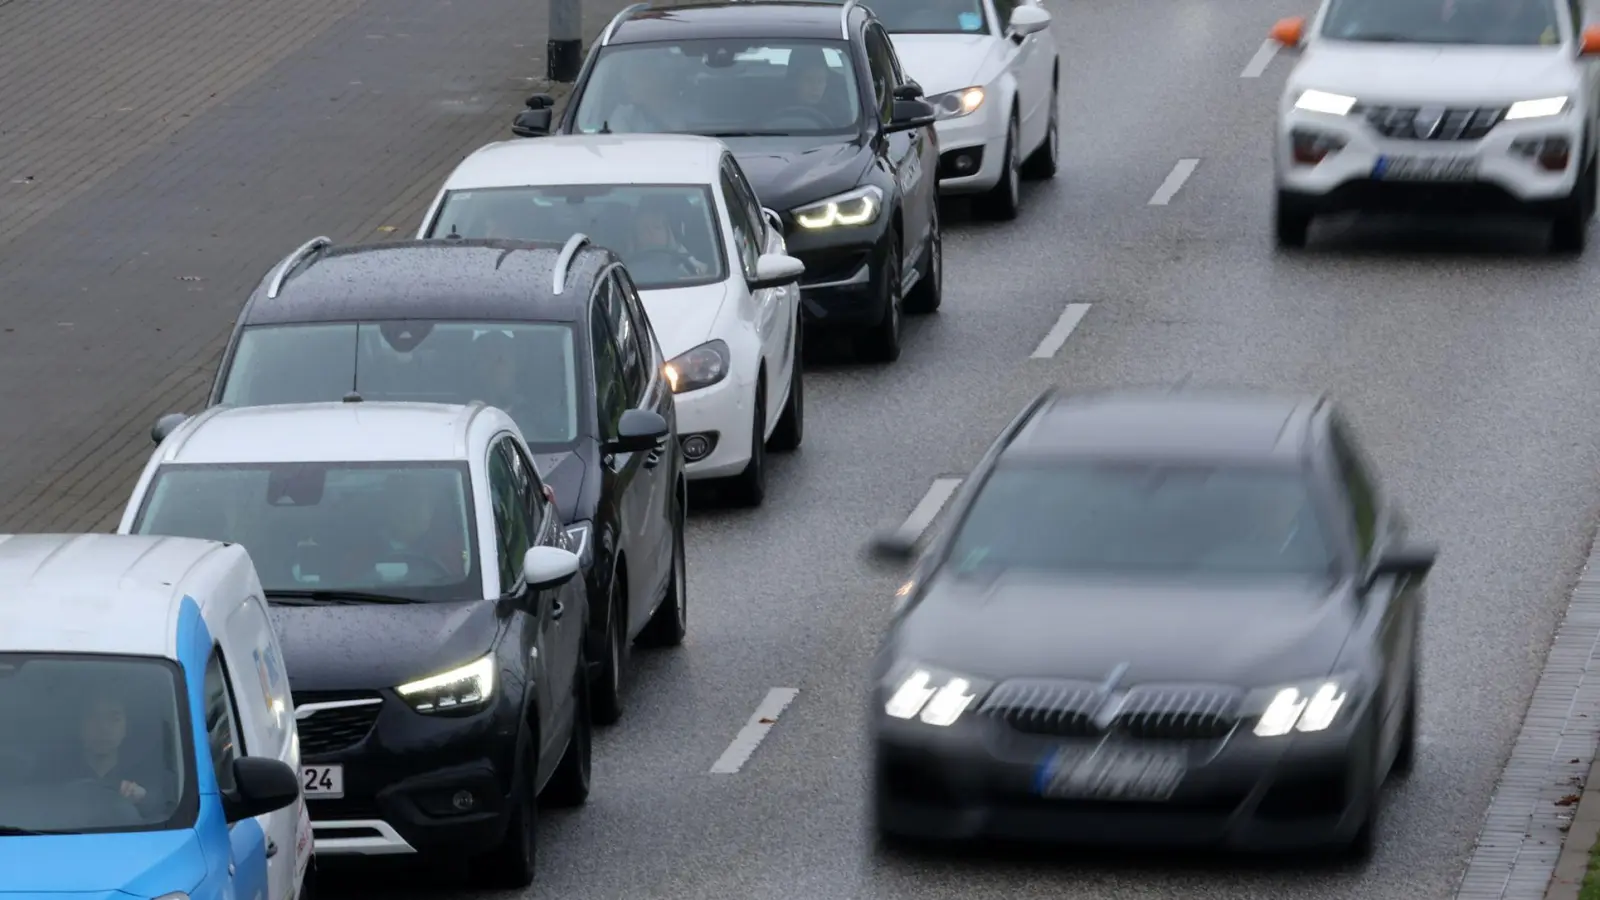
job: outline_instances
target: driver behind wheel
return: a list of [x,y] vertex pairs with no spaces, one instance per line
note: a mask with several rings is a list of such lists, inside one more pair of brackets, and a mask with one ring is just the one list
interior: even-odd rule
[[841,103],[842,91],[835,86],[836,77],[829,65],[822,49],[815,47],[795,47],[790,53],[786,68],[789,109],[809,110],[815,122],[806,123],[812,127],[832,128],[847,125],[854,119]]
[[165,807],[172,792],[160,788],[161,779],[154,769],[140,764],[132,755],[123,751],[129,723],[127,704],[119,696],[100,690],[91,694],[80,707],[78,725],[79,746],[76,753],[61,754],[47,764],[45,779],[65,784],[90,783],[98,785],[132,805],[144,819],[159,819],[167,814]]
[[380,541],[373,567],[386,580],[403,580],[414,583],[451,582],[463,579],[461,550],[441,535],[435,486],[430,480],[415,473],[391,475],[384,484],[386,514],[380,527]]
[[707,264],[694,258],[678,240],[673,224],[673,217],[664,206],[647,200],[638,206],[633,217],[633,229],[626,264],[636,282],[670,282],[707,274],[711,270]]

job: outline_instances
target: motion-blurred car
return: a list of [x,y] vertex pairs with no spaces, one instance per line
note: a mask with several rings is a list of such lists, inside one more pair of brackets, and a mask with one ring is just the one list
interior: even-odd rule
[[282,647],[297,725],[317,858],[425,854],[436,859],[473,859],[477,870],[501,887],[526,887],[535,874],[537,800],[570,807],[586,802],[590,789],[591,748],[584,638],[588,607],[577,558],[513,419],[494,406],[353,402],[211,409],[181,424],[153,453],[122,516],[119,533],[205,538],[244,545],[256,566]]
[[[932,543],[899,593],[901,606],[874,665],[873,712],[876,823],[884,837],[1052,839],[1089,843],[1221,843],[1245,848],[1340,847],[1362,856],[1373,848],[1381,788],[1391,772],[1408,772],[1416,752],[1421,589],[1435,552],[1408,542],[1403,518],[1378,492],[1370,468],[1332,403],[1250,393],[1117,391],[1076,396],[1047,391],[1009,425],[964,484],[945,532]],[[875,543],[885,557],[909,559],[916,544],[891,533]]]
[[417,238],[495,238],[558,243],[578,232],[619,255],[635,285],[652,329],[668,359],[663,370],[673,393],[687,478],[724,480],[737,502],[760,505],[766,491],[766,450],[793,451],[802,442],[804,414],[798,279],[805,267],[787,253],[781,230],[748,192],[738,164],[720,141],[695,135],[577,135],[493,143],[471,154],[451,173],[424,219]]
[[1396,209],[1482,213],[1505,212],[1528,214],[1551,221],[1550,248],[1559,253],[1582,253],[1595,210],[1600,136],[1596,55],[1600,53],[1600,27],[1584,28],[1581,0],[1325,0],[1308,25],[1302,16],[1279,21],[1270,33],[1278,43],[1301,53],[1282,94],[1277,132],[1275,235],[1280,247],[1304,247],[1314,216],[1334,212]]
[[923,87],[938,113],[940,192],[947,195],[977,194],[979,210],[994,219],[1009,220],[1018,216],[1022,178],[1051,179],[1058,170],[1060,62],[1057,44],[1050,30],[1051,14],[1036,0],[871,0],[870,6],[886,28],[907,74]]

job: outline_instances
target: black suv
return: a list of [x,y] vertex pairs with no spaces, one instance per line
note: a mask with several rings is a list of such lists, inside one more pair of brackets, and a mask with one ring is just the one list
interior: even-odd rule
[[640,132],[701,134],[723,139],[738,159],[762,204],[778,212],[790,253],[804,261],[803,304],[808,324],[859,328],[860,350],[870,358],[891,362],[901,354],[901,312],[932,312],[942,297],[942,241],[937,200],[938,141],[933,126],[936,110],[922,99],[922,88],[905,76],[885,29],[866,7],[853,0],[842,6],[799,2],[720,3],[656,10],[641,2],[619,13],[602,33],[585,62],[563,115],[552,129],[553,101],[548,95],[534,95],[512,125],[514,134]]
[[[338,400],[353,394],[368,401],[487,402],[506,411],[522,431],[580,558],[592,608],[587,649],[593,681],[591,706],[596,723],[611,724],[621,715],[623,673],[631,642],[663,647],[681,643],[686,629],[685,521],[686,483],[671,391],[660,373],[665,361],[631,280],[616,255],[577,235],[563,245],[489,240],[403,241],[335,249],[326,237],[307,242],[271,270],[248,300],[235,325],[209,398],[209,405],[252,406]],[[157,444],[187,417],[176,413],[160,418],[151,434]]]

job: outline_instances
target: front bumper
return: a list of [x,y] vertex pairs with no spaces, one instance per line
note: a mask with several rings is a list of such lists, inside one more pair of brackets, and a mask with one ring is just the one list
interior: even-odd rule
[[[298,721],[303,766],[343,765],[343,797],[307,796],[317,856],[367,856],[461,852],[475,854],[497,845],[509,822],[521,717],[503,692],[485,710],[471,715],[425,715],[414,711],[390,691],[374,692],[295,692],[297,710],[314,703],[379,697],[382,704],[321,709]],[[463,791],[472,798],[464,811],[457,806]]]
[[[964,719],[948,729],[891,719],[879,713],[874,755],[877,824],[885,833],[930,840],[996,839],[1091,844],[1221,846],[1245,850],[1290,850],[1342,844],[1353,838],[1367,818],[1372,801],[1372,734],[1354,725],[1335,732],[1270,739],[1257,738],[1243,724],[1224,740],[1189,746],[1187,772],[1170,798],[1159,802],[1049,799],[1036,787],[1041,766],[1055,749],[1075,744],[1073,740],[1024,735],[999,722]],[[1149,741],[1142,746],[1173,747],[1174,741]]]
[[[1580,118],[1574,114],[1526,120],[1501,121],[1478,140],[1401,140],[1380,135],[1358,114],[1339,116],[1290,108],[1280,115],[1275,155],[1276,181],[1279,190],[1304,213],[1379,210],[1404,210],[1466,212],[1524,212],[1543,216],[1557,212],[1573,192],[1586,157]],[[1375,176],[1380,158],[1398,157],[1453,157],[1473,160],[1476,176],[1464,181],[1387,180]],[[1513,149],[1515,144],[1562,139],[1570,149],[1564,167],[1553,171],[1541,166],[1537,159]],[[1295,160],[1295,135],[1315,135],[1325,143],[1344,144],[1315,163]]]
[[885,241],[889,214],[886,209],[872,225],[809,231],[787,221],[787,251],[807,266],[801,282],[801,302],[803,321],[820,327],[878,325],[887,310],[881,277],[887,248]]
[[686,451],[685,474],[691,480],[727,477],[740,474],[749,463],[753,446],[754,414],[753,404],[754,386],[735,377],[732,373],[716,385],[674,396],[680,445],[698,435],[711,443],[710,453],[698,459],[690,461]]
[[974,112],[965,116],[939,120],[935,126],[940,152],[938,173],[940,193],[947,195],[983,193],[998,184],[1003,173],[1007,119],[994,113],[1000,106],[986,102]]

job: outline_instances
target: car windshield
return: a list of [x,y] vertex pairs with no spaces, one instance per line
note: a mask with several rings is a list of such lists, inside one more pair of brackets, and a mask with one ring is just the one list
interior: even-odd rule
[[191,828],[195,818],[194,788],[189,779],[192,742],[177,665],[155,658],[0,652],[0,758],[0,832],[11,830],[76,833]]
[[572,327],[561,323],[513,324],[398,320],[383,322],[255,326],[244,328],[226,375],[220,402],[231,407],[338,401],[354,389],[364,400],[463,403],[479,400],[503,409],[514,419],[528,444],[538,451],[568,450],[577,439],[581,404]]
[[465,463],[391,463],[166,464],[158,470],[132,532],[238,542],[249,552],[266,592],[360,592],[421,601],[481,598],[482,586],[478,572],[473,508]]
[[1322,528],[1303,473],[1290,470],[1075,463],[1029,464],[1000,467],[982,486],[954,536],[948,558],[957,573],[979,573],[1012,568],[1092,573],[1328,575],[1336,558]]
[[727,277],[717,215],[708,186],[581,185],[495,188],[450,191],[428,231],[428,237],[499,238],[560,243],[579,232],[619,254],[637,288],[645,291],[718,283]]
[[848,44],[842,41],[764,41],[744,39],[703,40],[607,46],[600,51],[576,112],[576,129],[584,133],[617,132],[688,133],[725,137],[756,135],[843,135],[857,132],[861,106]]
[[1515,46],[1549,46],[1561,43],[1555,0],[1332,0],[1320,31],[1325,38],[1350,41]]
[[871,0],[871,9],[889,33],[950,34],[968,34],[987,32],[988,26],[984,3],[980,0]]

